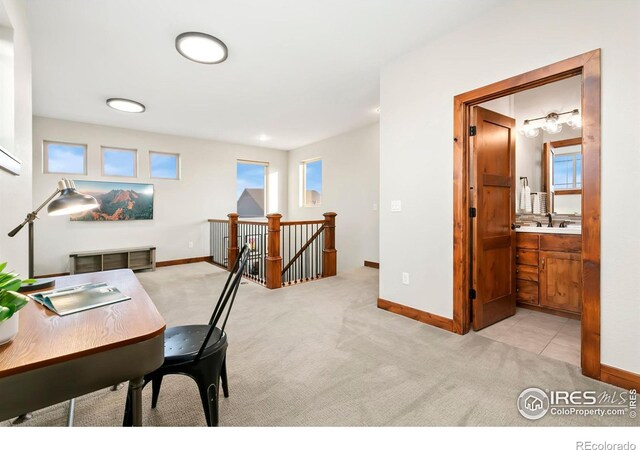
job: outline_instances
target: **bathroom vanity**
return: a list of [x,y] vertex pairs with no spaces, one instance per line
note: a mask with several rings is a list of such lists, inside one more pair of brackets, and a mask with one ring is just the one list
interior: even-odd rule
[[571,228],[522,227],[517,230],[516,237],[516,299],[519,306],[579,319],[582,305],[581,231],[579,227]]

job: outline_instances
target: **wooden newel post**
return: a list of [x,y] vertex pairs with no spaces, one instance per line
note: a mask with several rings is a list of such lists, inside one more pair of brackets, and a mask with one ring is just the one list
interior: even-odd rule
[[282,256],[280,255],[281,239],[281,229],[280,222],[282,215],[277,213],[275,214],[269,214],[266,216],[268,220],[268,253],[266,259],[266,287],[270,289],[282,288]]
[[337,272],[337,251],[335,247],[335,218],[337,214],[334,212],[328,212],[323,214],[325,218],[324,233],[323,265],[322,277],[336,276]]
[[238,213],[229,213],[228,216],[228,258],[227,267],[229,271],[231,271],[236,260],[239,252],[238,245],[238,235],[237,231],[238,225]]

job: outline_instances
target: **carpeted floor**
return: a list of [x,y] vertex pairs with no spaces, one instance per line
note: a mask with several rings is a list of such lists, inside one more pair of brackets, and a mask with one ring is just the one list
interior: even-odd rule
[[[638,425],[638,421],[619,417],[546,416],[534,422],[522,418],[516,408],[516,399],[523,389],[533,386],[548,389],[619,391],[614,387],[583,377],[577,367],[485,338],[475,333],[459,336],[376,308],[378,273],[377,269],[361,268],[332,278],[272,291],[249,282],[242,284],[228,326],[229,341],[228,364],[231,396],[220,401],[221,426],[352,426],[575,425]],[[228,273],[205,263],[159,268],[156,272],[139,273],[139,278],[169,325],[206,322]],[[157,409],[150,409],[150,387],[144,391],[144,423],[151,426],[201,426],[205,424],[200,402],[194,383],[184,376],[165,377]],[[107,389],[77,399],[75,426],[117,426],[121,423],[125,389],[114,392]],[[35,411],[27,426],[64,426],[66,418],[66,403]]]

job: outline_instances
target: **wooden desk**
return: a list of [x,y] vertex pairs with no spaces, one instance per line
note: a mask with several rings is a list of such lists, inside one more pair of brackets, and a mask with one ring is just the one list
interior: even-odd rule
[[61,277],[56,279],[56,288],[92,282],[105,282],[114,286],[132,299],[62,317],[31,300],[20,312],[19,332],[13,342],[0,347],[0,420],[7,419],[129,380],[134,390],[133,401],[134,425],[141,425],[141,392],[143,375],[161,366],[164,358],[164,337],[165,323],[147,294],[131,270],[125,269]]

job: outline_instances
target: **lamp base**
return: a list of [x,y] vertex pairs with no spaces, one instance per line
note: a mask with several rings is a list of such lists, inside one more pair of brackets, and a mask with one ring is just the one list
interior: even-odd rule
[[51,289],[55,287],[55,279],[51,278],[45,278],[41,279],[37,279],[34,284],[23,284],[18,290],[19,293],[31,292],[40,290]]

